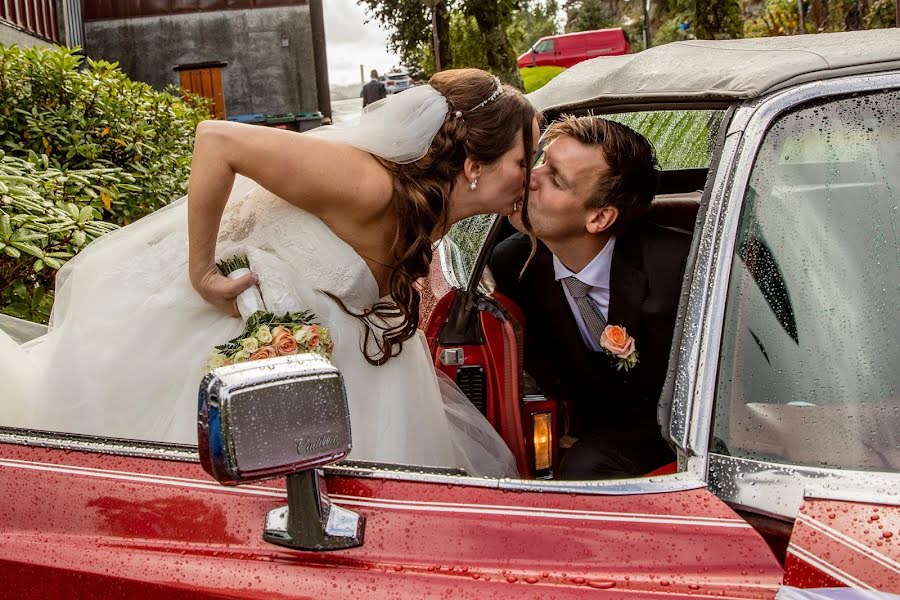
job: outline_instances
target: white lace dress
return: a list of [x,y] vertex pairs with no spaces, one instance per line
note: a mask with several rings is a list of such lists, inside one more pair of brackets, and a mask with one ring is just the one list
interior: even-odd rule
[[[196,444],[197,389],[209,350],[241,332],[243,321],[227,316],[203,301],[191,286],[187,272],[187,204],[184,199],[136,223],[97,240],[64,266],[57,276],[57,296],[48,332],[21,345],[0,330],[0,424],[122,438]],[[449,379],[438,379],[421,332],[405,343],[402,353],[378,368],[367,363],[360,348],[362,327],[357,319],[346,314],[320,290],[332,292],[352,308],[365,308],[378,301],[378,287],[365,262],[318,218],[280,199],[250,181],[238,179],[224,214],[217,247],[218,258],[246,253],[260,281],[267,308],[275,312],[311,309],[330,330],[335,343],[333,362],[343,372],[350,408],[354,459],[428,466],[461,467],[474,476],[515,476],[515,461],[500,437]]]

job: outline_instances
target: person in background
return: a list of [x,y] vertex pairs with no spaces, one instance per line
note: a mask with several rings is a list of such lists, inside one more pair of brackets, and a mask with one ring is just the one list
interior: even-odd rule
[[374,69],[370,73],[371,80],[363,86],[360,96],[363,98],[363,107],[364,107],[378,100],[385,98],[387,94],[385,87],[379,79],[378,71]]

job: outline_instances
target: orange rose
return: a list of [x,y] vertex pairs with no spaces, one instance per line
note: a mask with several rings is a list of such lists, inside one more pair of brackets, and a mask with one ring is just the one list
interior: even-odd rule
[[310,326],[310,336],[307,342],[308,349],[311,351],[315,351],[318,347],[320,342],[320,336],[321,330],[320,326],[315,324]]
[[600,339],[600,345],[609,352],[618,358],[625,359],[629,357],[635,350],[635,341],[633,337],[629,335],[624,327],[613,325],[608,325],[601,334]]
[[298,348],[298,345],[291,332],[284,328],[280,327],[278,332],[273,331],[274,335],[272,345],[279,356],[292,355],[296,353]]
[[252,354],[251,355],[248,360],[259,360],[263,359],[272,358],[277,355],[275,348],[269,345],[261,347]]

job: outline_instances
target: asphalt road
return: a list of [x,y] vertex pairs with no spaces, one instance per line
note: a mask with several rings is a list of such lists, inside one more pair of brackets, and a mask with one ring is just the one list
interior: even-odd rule
[[332,100],[332,116],[333,122],[338,123],[351,122],[358,119],[361,113],[362,107],[362,98],[352,98],[343,100]]

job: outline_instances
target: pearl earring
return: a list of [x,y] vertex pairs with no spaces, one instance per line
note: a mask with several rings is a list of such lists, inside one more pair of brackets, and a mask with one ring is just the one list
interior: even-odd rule
[[470,184],[470,189],[474,191],[475,190],[477,189],[477,179],[474,179]]

